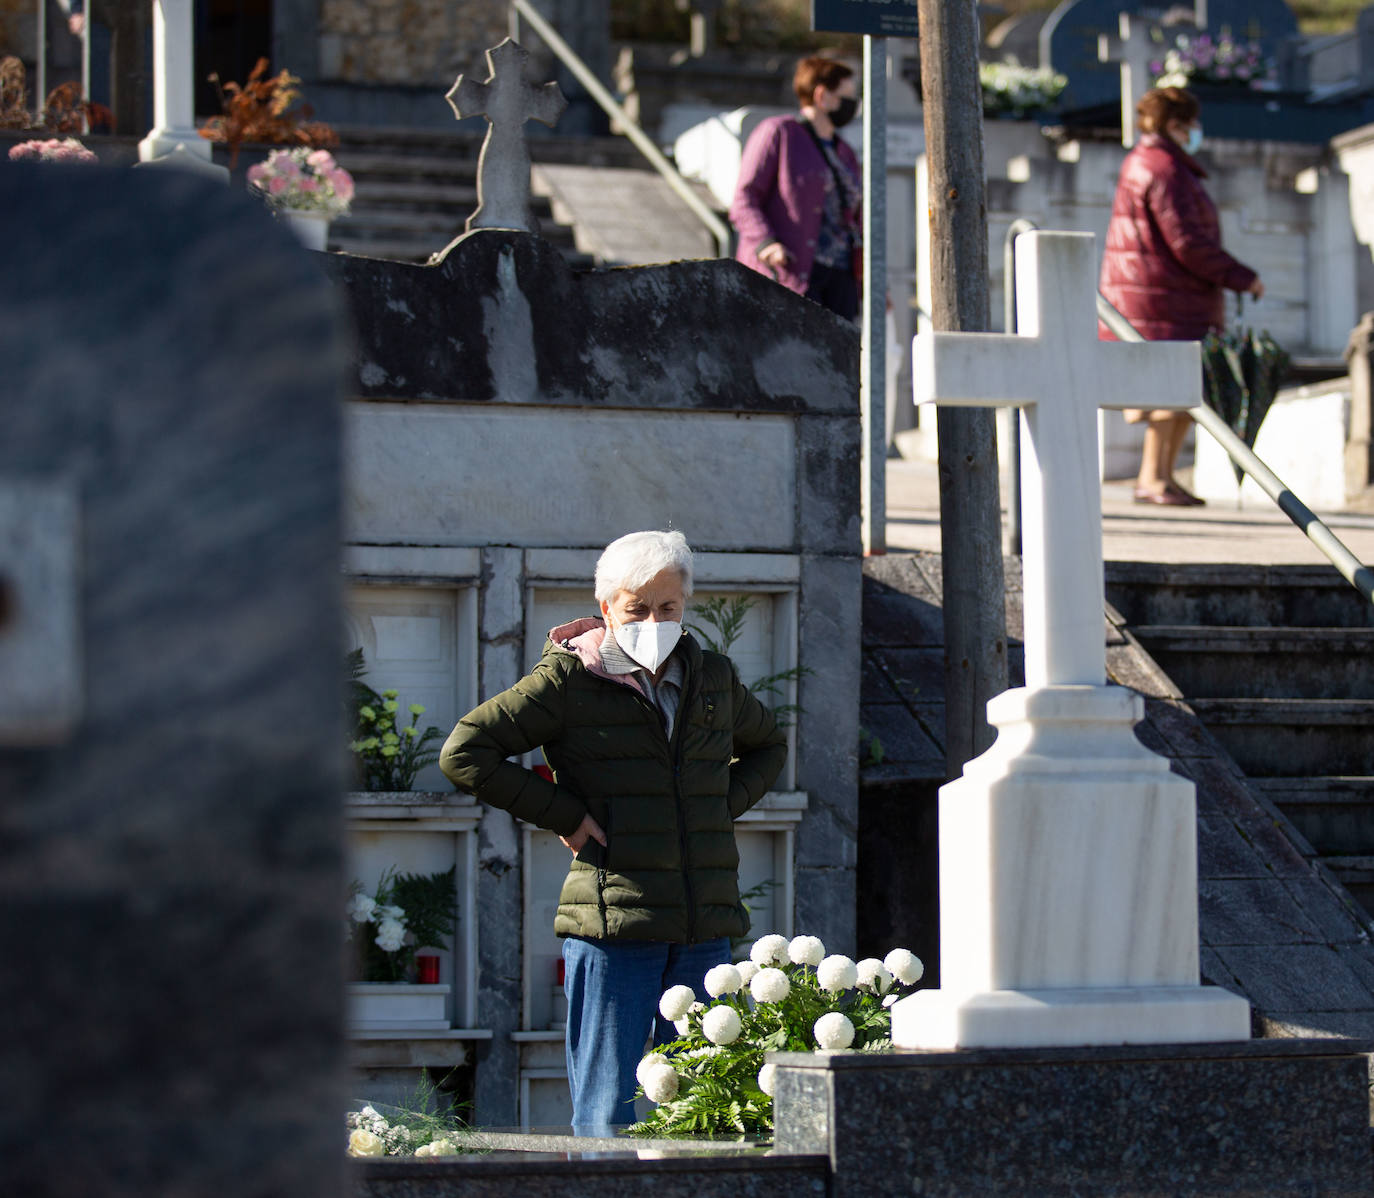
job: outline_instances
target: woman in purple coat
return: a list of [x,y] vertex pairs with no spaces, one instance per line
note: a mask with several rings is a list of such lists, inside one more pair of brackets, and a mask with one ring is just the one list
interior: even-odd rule
[[794,79],[800,114],[769,118],[756,127],[745,145],[740,176],[728,216],[739,234],[737,260],[850,320],[860,311],[856,268],[861,260],[861,180],[858,157],[835,133],[852,119],[857,109],[857,86],[852,69],[839,61],[811,56],[798,63]]
[[[1148,91],[1137,105],[1141,138],[1122,164],[1108,232],[1098,288],[1146,340],[1199,340],[1225,325],[1225,290],[1247,292],[1258,299],[1265,291],[1257,274],[1222,249],[1218,211],[1200,182],[1207,174],[1193,156],[1202,143],[1198,100],[1181,88],[1167,87]],[[1147,421],[1144,449],[1135,490],[1135,502],[1185,506],[1203,503],[1172,479],[1173,468],[1192,420],[1185,411],[1126,411],[1128,422]],[[1114,339],[1104,325],[1099,335]]]

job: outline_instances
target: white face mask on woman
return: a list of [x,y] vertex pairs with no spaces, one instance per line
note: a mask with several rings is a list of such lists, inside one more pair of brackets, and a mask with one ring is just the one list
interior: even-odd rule
[[672,621],[652,622],[646,620],[627,623],[617,623],[612,631],[616,642],[632,660],[652,673],[657,671],[670,654],[683,634],[681,622]]
[[1203,145],[1203,130],[1201,124],[1196,124],[1189,127],[1187,138],[1183,147],[1189,155],[1195,155]]

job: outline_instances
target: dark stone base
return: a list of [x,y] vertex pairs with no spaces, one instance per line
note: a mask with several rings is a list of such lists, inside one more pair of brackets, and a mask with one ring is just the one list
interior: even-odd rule
[[973,1194],[1096,1195],[1368,1195],[1371,1191],[1370,1102],[1366,1043],[1329,1041],[1255,1041],[1232,1045],[1141,1046],[1104,1049],[1014,1049],[872,1054],[776,1054],[776,1151],[801,1153],[828,1144],[832,1164],[832,1197],[922,1194],[922,1198]]

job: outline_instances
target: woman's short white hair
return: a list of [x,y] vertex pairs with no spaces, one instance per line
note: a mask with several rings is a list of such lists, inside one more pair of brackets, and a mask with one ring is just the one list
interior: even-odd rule
[[693,590],[693,558],[683,533],[676,531],[639,531],[622,536],[607,546],[599,558],[595,570],[595,596],[598,602],[610,603],[619,591],[636,591],[665,569],[675,569],[681,574],[684,597],[690,597]]

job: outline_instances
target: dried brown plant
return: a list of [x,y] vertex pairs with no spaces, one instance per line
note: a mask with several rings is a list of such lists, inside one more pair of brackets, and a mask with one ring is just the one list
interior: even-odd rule
[[327,124],[311,120],[313,109],[303,102],[296,111],[292,107],[301,96],[298,86],[301,80],[284,70],[268,78],[268,58],[259,59],[243,85],[233,82],[222,83],[216,73],[209,76],[219,95],[223,112],[210,120],[200,129],[200,136],[229,146],[231,153],[230,168],[235,167],[240,148],[246,142],[295,145],[330,148],[338,144],[338,137]]

